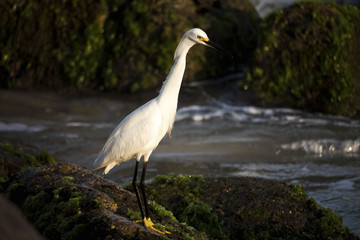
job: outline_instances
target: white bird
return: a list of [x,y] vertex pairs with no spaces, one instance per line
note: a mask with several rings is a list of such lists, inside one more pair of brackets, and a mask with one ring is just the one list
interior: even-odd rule
[[[167,133],[170,135],[173,127],[177,107],[178,97],[186,65],[186,56],[190,48],[195,44],[199,44],[212,47],[228,55],[231,55],[214,43],[210,41],[206,33],[197,27],[186,32],[181,39],[176,49],[174,56],[174,64],[157,97],[151,100],[135,110],[121,121],[119,125],[115,128],[108,138],[103,148],[94,163],[94,169],[100,169],[105,168],[104,173],[106,174],[115,166],[131,159],[136,158],[136,162],[134,176],[132,182],[139,206],[144,225],[158,232],[163,233],[154,228],[151,220],[149,216],[148,205],[145,194],[144,183],[147,162],[152,152]],[[144,213],[136,182],[139,162],[143,155],[143,169],[139,187],[142,193],[143,202],[145,206],[145,215]]]

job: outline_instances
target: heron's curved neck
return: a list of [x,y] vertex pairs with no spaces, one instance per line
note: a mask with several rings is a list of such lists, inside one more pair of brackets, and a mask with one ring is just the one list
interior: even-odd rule
[[174,64],[171,69],[169,74],[160,91],[158,98],[159,103],[165,103],[169,101],[169,100],[173,100],[177,101],[186,65],[186,56],[189,50],[195,43],[190,40],[186,38],[182,38],[176,49],[174,57]]
[[164,82],[159,94],[158,99],[159,103],[166,102],[167,102],[172,99],[177,99],[179,94],[180,89],[182,80],[184,75],[186,63],[186,55],[188,50],[177,56],[175,54],[175,60],[174,64],[171,69],[169,74]]
[[166,102],[172,99],[176,98],[177,100],[180,89],[185,69],[186,63],[186,54],[183,54],[185,55],[176,58],[173,67],[172,67],[168,76],[161,89],[158,97],[158,101],[161,103],[162,102]]

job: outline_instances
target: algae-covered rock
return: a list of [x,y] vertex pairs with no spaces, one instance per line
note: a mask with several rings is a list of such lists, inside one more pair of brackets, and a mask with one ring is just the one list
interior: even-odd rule
[[[136,80],[131,85],[131,90],[134,91],[158,85],[163,82],[173,63],[174,52],[177,45],[184,32],[194,27],[200,27],[208,33],[210,38],[224,46],[243,62],[255,46],[255,36],[258,16],[252,5],[247,1],[242,0],[230,1],[187,1],[180,0],[174,1],[148,1],[136,0],[127,2],[110,17],[107,26],[109,45],[115,61],[111,63],[116,69],[116,77],[122,79],[121,84],[125,84],[129,80]],[[234,67],[233,60],[203,47],[194,47],[189,53],[184,80],[202,79],[226,73]],[[105,86],[113,83],[105,80]]]
[[199,230],[204,231],[215,239],[345,239],[360,239],[356,236],[346,227],[342,225],[342,219],[330,209],[321,208],[312,198],[308,198],[302,186],[298,185],[287,185],[277,181],[246,177],[234,178],[204,179],[200,176],[168,175],[170,176],[157,176],[148,187],[149,197],[172,211],[177,219],[183,221]]
[[52,164],[56,162],[52,155],[45,151],[41,151],[33,146],[27,145],[20,143],[11,143],[3,139],[0,143],[0,182],[7,180],[11,175],[15,173],[23,170],[30,167],[38,166],[48,164]]
[[288,8],[274,12],[265,19],[261,25],[258,46],[253,58],[251,69],[247,77],[247,81],[241,84],[241,88],[250,88],[264,104],[299,108],[314,111],[352,116],[360,116],[360,60],[360,12],[357,7],[326,2],[302,1]]
[[[172,65],[175,48],[183,33],[193,27],[203,28],[214,39],[225,46],[235,55],[239,55],[239,61],[244,61],[255,46],[255,30],[259,19],[255,10],[247,0],[226,1],[210,0],[202,1],[182,0],[173,1],[117,0],[46,0],[42,1],[30,0],[16,0],[12,1],[0,1],[0,86],[10,88],[60,88],[72,86],[82,90],[87,88],[129,90],[135,91],[161,85]],[[203,78],[225,73],[236,67],[231,60],[219,54],[215,57],[210,51],[203,48],[193,48],[185,79]]]
[[360,240],[343,225],[341,218],[331,210],[322,208],[312,199],[307,197],[302,187],[298,185],[288,185],[276,181],[253,178],[233,178],[205,179],[200,176],[187,176],[179,175],[159,176],[154,179],[151,184],[147,184],[147,194],[149,198],[150,215],[157,228],[163,232],[164,228],[172,234],[161,235],[136,222],[140,217],[136,198],[134,194],[122,188],[117,184],[89,171],[72,164],[62,163],[26,169],[12,176],[8,181],[1,184],[1,188],[8,198],[19,206],[26,217],[46,239],[351,239]]
[[42,1],[32,0],[17,0],[13,1],[0,1],[0,47],[1,51],[0,66],[7,71],[6,79],[0,79],[1,85],[5,85],[9,88],[28,88],[32,87],[49,88],[56,88],[66,86],[85,86],[90,84],[91,80],[95,79],[101,57],[103,53],[104,38],[102,34],[104,22],[108,12],[104,1],[80,0],[46,0]]
[[154,202],[150,202],[150,215],[156,227],[162,229],[163,224],[172,235],[162,235],[146,228],[142,224],[133,222],[140,216],[136,198],[134,194],[121,188],[118,184],[105,179],[94,173],[71,164],[61,163],[33,168],[29,168],[13,176],[6,182],[2,184],[2,188],[10,200],[17,204],[27,218],[46,239],[155,239],[209,239],[205,234],[178,222],[169,211]]

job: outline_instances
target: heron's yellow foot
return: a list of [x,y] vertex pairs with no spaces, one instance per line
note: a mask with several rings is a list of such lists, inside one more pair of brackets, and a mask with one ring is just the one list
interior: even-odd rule
[[[165,232],[159,230],[154,227],[154,223],[152,222],[150,218],[145,218],[142,220],[138,220],[134,222],[138,223],[143,222],[146,228],[149,228],[161,234],[171,234],[171,232],[165,230]],[[166,227],[164,226],[163,226],[164,228]]]

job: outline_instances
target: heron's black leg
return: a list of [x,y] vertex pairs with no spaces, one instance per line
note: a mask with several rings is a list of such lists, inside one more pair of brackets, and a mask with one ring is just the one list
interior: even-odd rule
[[[144,185],[145,175],[146,171],[147,161],[144,160],[142,174],[139,186],[142,194],[144,206],[145,206],[145,214],[146,218],[143,218],[144,225],[148,228],[150,228],[155,231],[161,234],[171,234],[171,233],[167,231],[163,232],[155,228],[154,229],[154,224],[151,220],[149,216],[149,213],[148,204],[145,192],[145,183]],[[144,158],[147,159],[149,158]]]
[[140,182],[140,189],[142,193],[145,209],[145,215],[148,220],[149,217],[149,213],[147,200],[145,192],[145,186],[144,182],[145,176],[146,171],[147,161],[144,161],[142,174]]
[[[132,183],[136,196],[140,210],[142,218],[143,220],[144,218],[144,213],[141,201],[138,190],[137,183],[136,185],[137,178],[137,174],[138,170],[139,160],[136,160],[135,170],[133,179]],[[141,185],[140,186],[141,188]]]

